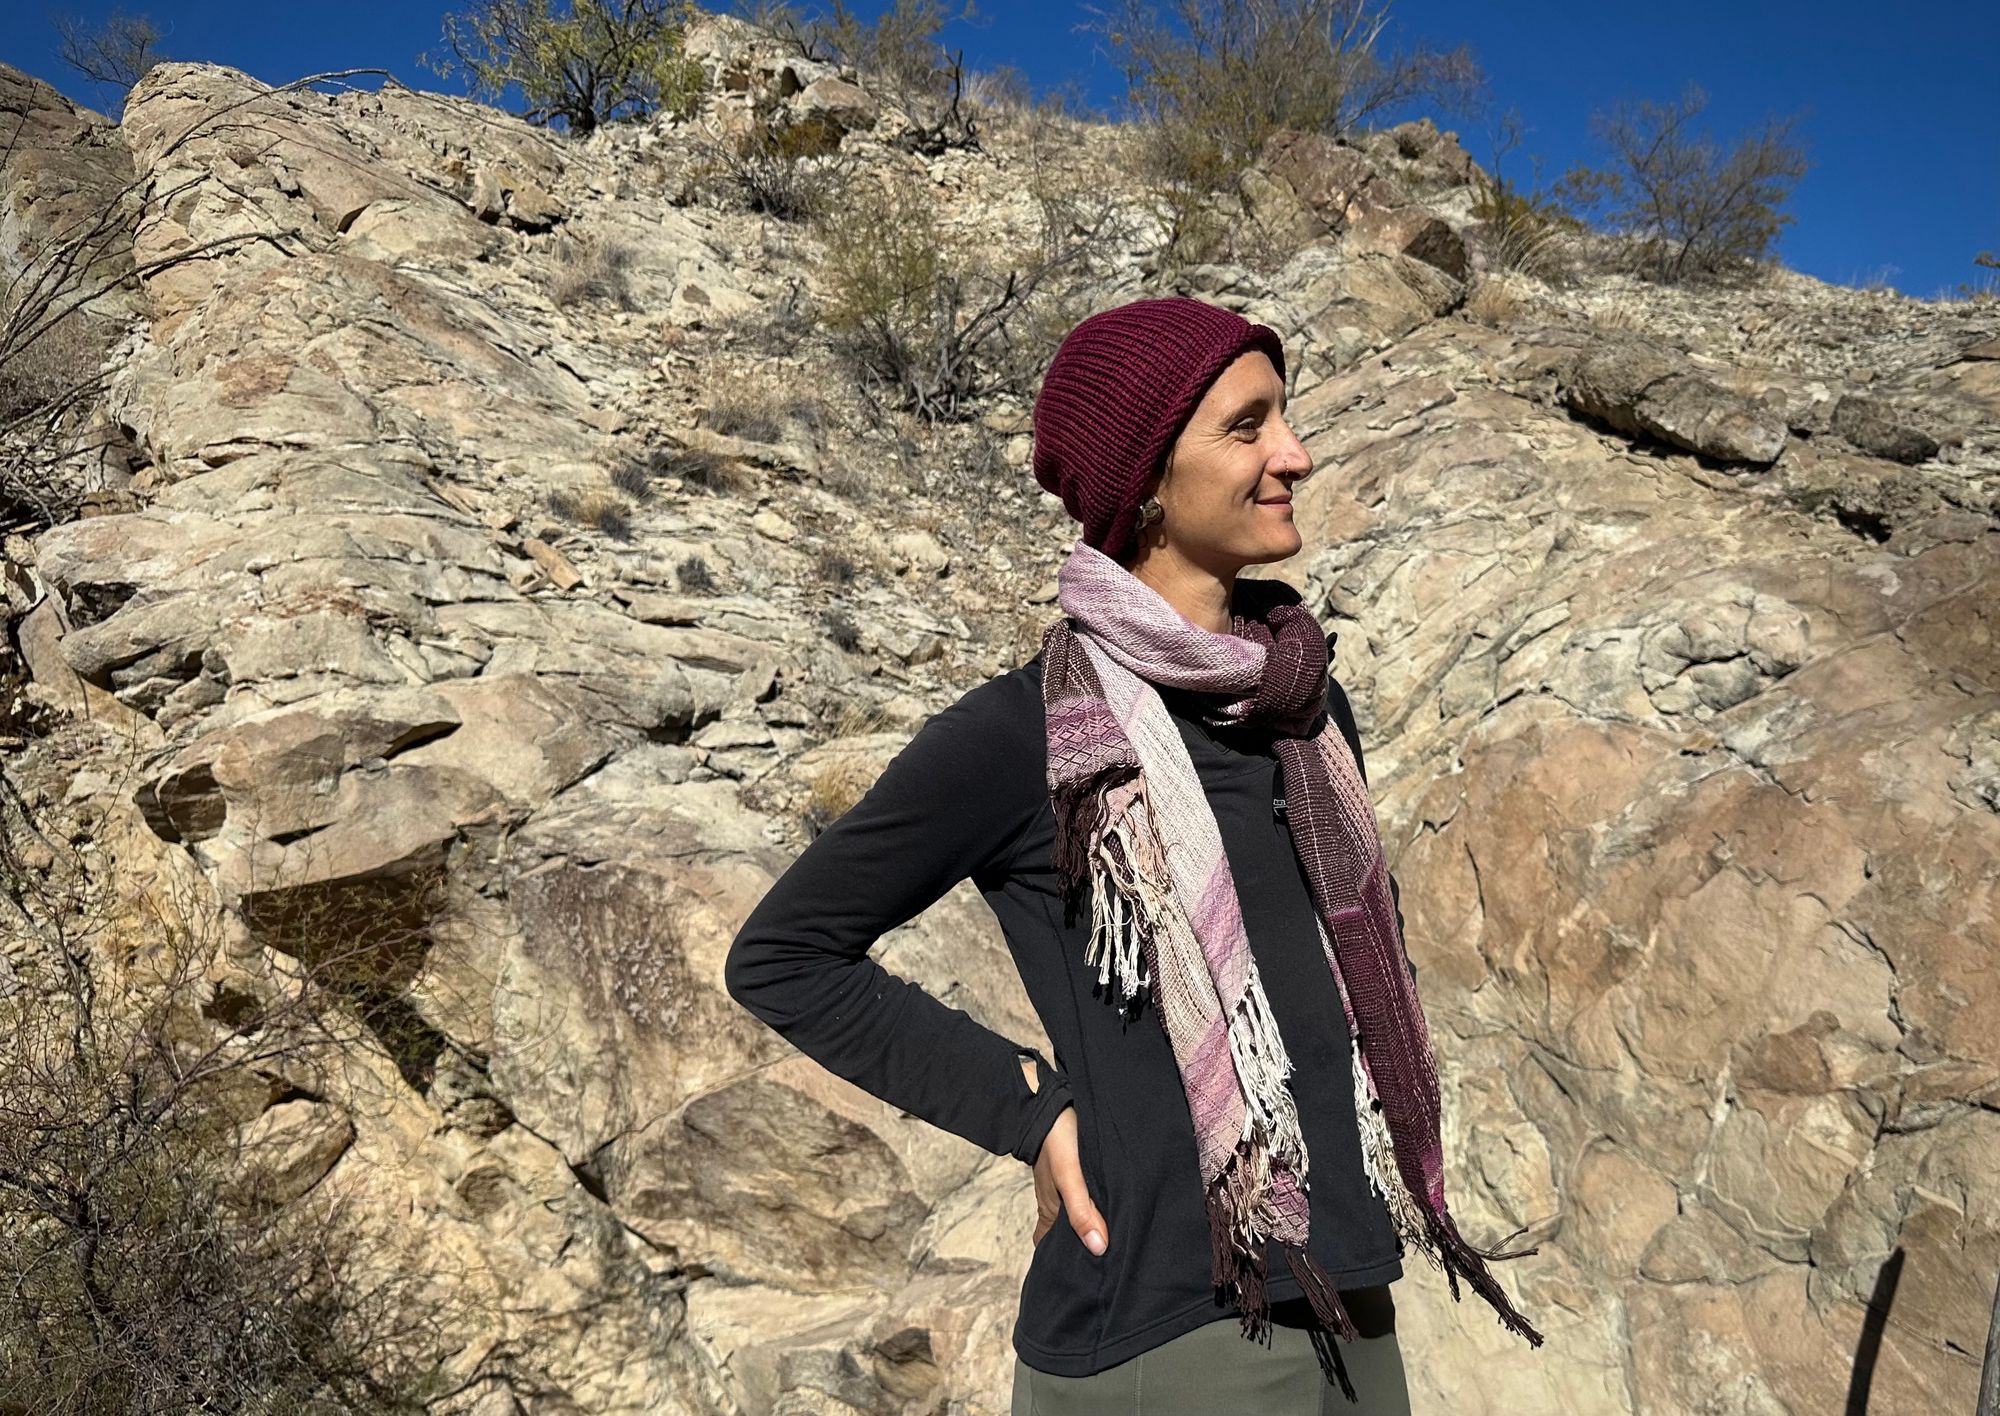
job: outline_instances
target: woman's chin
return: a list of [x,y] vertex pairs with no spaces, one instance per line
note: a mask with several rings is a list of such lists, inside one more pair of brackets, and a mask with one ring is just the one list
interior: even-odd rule
[[1298,553],[1302,549],[1303,539],[1296,527],[1291,524],[1288,518],[1285,526],[1271,530],[1264,539],[1271,548],[1265,559],[1270,560],[1282,559]]

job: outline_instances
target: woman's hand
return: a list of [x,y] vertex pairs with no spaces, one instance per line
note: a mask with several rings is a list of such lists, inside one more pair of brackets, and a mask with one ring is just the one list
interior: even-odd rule
[[1059,1114],[1043,1142],[1033,1167],[1038,1216],[1032,1240],[1037,1244],[1066,1213],[1069,1222],[1091,1253],[1102,1256],[1107,1244],[1108,1227],[1088,1194],[1079,1156],[1076,1108],[1067,1105]]

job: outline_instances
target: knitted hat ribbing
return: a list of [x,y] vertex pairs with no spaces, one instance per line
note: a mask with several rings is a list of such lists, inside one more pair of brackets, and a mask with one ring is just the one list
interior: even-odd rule
[[1286,363],[1281,338],[1274,329],[1190,296],[1141,299],[1089,316],[1066,336],[1047,369],[1033,406],[1033,472],[1040,486],[1058,497],[1082,528],[1085,542],[1119,560],[1134,537],[1133,513],[1149,478],[1162,467],[1167,451],[1213,381],[1238,356],[1252,347],[1265,351],[1283,381]]

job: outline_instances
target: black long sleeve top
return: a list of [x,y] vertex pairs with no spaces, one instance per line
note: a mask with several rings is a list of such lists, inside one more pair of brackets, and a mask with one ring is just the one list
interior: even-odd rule
[[[1049,799],[1040,653],[1027,664],[980,684],[928,720],[857,803],[812,841],[754,908],[734,939],[724,969],[729,995],[821,1065],[902,1110],[986,1148],[1031,1164],[1062,1107],[1076,1107],[1080,1166],[1109,1231],[1106,1253],[1093,1256],[1063,1217],[1034,1245],[1012,1338],[1026,1364],[1057,1375],[1091,1375],[1236,1309],[1210,1283],[1210,1243],[1190,1111],[1169,1042],[1150,1000],[1123,1014],[1084,959],[1091,911],[1066,911],[1054,867],[1055,818]],[[1268,733],[1239,726],[1210,728],[1195,717],[1198,695],[1162,688],[1216,817],[1257,968],[1295,1070],[1290,1079],[1309,1156],[1310,1252],[1338,1288],[1386,1284],[1401,1275],[1402,1246],[1362,1167],[1347,1031],[1338,992],[1318,943],[1307,884],[1282,815],[1282,772]],[[914,917],[963,879],[971,878],[997,916],[1026,990],[1053,1047],[1054,1065],[867,957],[877,939]],[[1330,677],[1327,709],[1360,761],[1362,747],[1346,695]],[[1301,1294],[1275,1244],[1270,1251],[1268,1294],[1273,1303]],[[1021,1058],[1033,1057],[1039,1091],[1023,1077]]]

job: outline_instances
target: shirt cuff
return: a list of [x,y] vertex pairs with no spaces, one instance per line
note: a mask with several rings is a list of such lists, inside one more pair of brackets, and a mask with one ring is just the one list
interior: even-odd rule
[[[1067,1075],[1053,1067],[1037,1048],[1017,1048],[1016,1058],[1031,1058],[1036,1064],[1036,1090],[1027,1099],[1022,1132],[1012,1152],[1015,1158],[1030,1166],[1036,1161],[1047,1134],[1063,1109],[1073,1103],[1073,1094]],[[1016,1067],[1022,1090],[1027,1091],[1028,1083]]]

